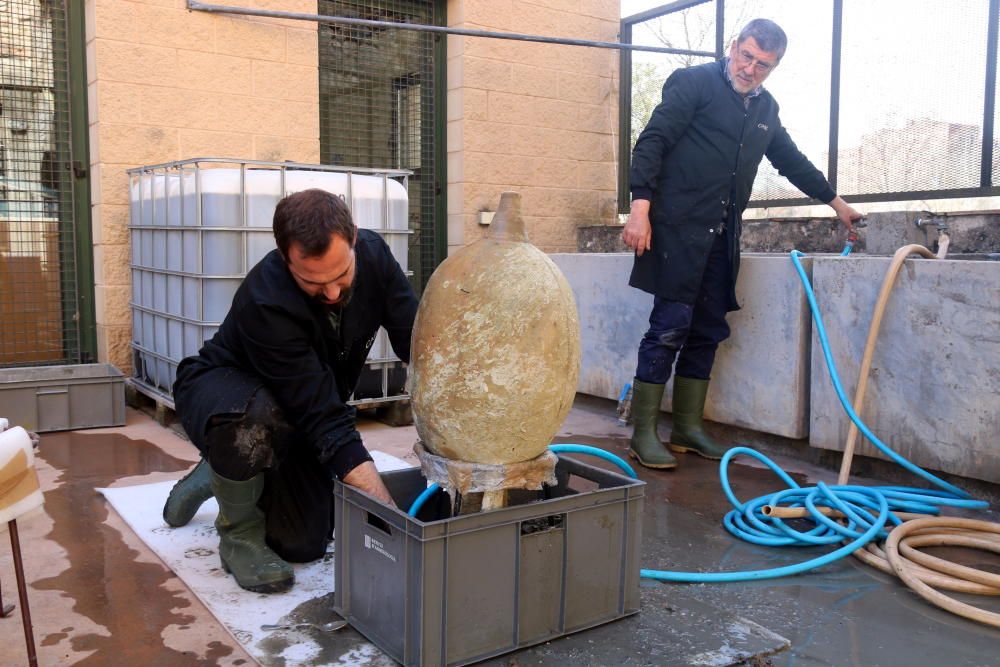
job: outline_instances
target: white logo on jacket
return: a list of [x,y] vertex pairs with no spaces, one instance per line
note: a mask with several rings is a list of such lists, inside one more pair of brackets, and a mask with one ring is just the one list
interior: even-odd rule
[[757,128],[762,130],[766,132],[767,130],[768,132],[768,125],[767,125],[763,123],[758,123]]

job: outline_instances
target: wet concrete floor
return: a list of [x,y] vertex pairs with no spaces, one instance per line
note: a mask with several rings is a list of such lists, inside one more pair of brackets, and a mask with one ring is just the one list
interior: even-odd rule
[[[643,609],[655,608],[658,603],[681,608],[690,596],[715,609],[752,621],[788,639],[791,647],[768,658],[773,665],[854,665],[870,667],[881,665],[1000,665],[1000,632],[935,608],[898,582],[851,557],[807,574],[757,582],[716,584],[665,584],[643,581]],[[769,548],[734,539],[722,526],[722,517],[731,507],[721,491],[717,463],[689,454],[680,456],[680,468],[672,472],[638,471],[646,485],[642,568],[682,571],[727,571],[767,569],[793,564],[830,552],[829,548]],[[747,500],[783,488],[769,470],[736,463],[729,469],[736,496]],[[926,552],[979,568],[1000,572],[1000,556],[985,552],[941,548]],[[812,470],[810,474],[791,474],[799,485],[814,485],[818,479],[835,482],[836,472]],[[1000,599],[958,595],[963,600],[1000,613]],[[627,440],[609,439],[598,444],[623,457],[627,450]],[[622,636],[647,625],[641,617],[618,622]],[[636,658],[621,664],[666,664],[656,659]],[[674,618],[666,622],[685,624],[687,620]],[[1000,521],[996,512],[987,517],[975,516]]]
[[[39,641],[42,646],[50,646],[69,636],[73,651],[90,654],[77,665],[149,664],[149,647],[135,638],[158,634],[163,627],[175,625],[184,630],[195,618],[183,611],[188,605],[178,592],[165,590],[164,586],[174,575],[160,564],[153,562],[137,562],[137,552],[124,543],[119,533],[105,524],[110,509],[103,497],[95,493],[93,489],[107,487],[122,476],[142,474],[152,471],[180,472],[190,466],[189,462],[170,456],[150,442],[130,439],[121,435],[91,435],[76,432],[46,434],[40,443],[39,456],[60,473],[56,481],[57,487],[45,493],[45,507],[54,524],[47,537],[63,548],[70,566],[58,575],[37,580],[33,585],[36,589],[57,591],[73,600],[73,611],[107,630],[108,634],[94,632],[78,634],[71,625],[53,632],[40,623]],[[175,665],[190,661],[192,654],[162,646],[151,664]],[[234,651],[216,640],[208,646],[204,656],[205,664],[213,664]]]
[[[116,485],[160,481],[178,476],[191,465],[190,444],[138,413],[129,410],[129,426],[120,429],[42,434],[35,462],[44,494],[44,507],[17,520],[28,586],[28,595],[39,665],[245,665],[254,663],[184,585],[123,523],[94,489]],[[10,617],[0,619],[0,665],[28,664],[19,608]],[[0,534],[0,573],[4,602],[17,602],[9,539]],[[142,438],[128,437],[124,433],[149,434],[156,444]]]
[[[181,583],[128,529],[93,488],[177,478],[195,457],[188,444],[176,442],[176,436],[130,411],[130,424],[142,431],[45,434],[37,463],[46,499],[44,514],[32,514],[19,521],[41,665],[239,665],[253,662]],[[687,665],[700,645],[704,664],[737,664],[754,654],[759,665],[1000,665],[1000,632],[934,608],[893,579],[849,558],[806,575],[752,583],[718,584],[642,584],[642,612],[636,616],[488,661],[487,665]],[[659,569],[714,571],[779,567],[825,553],[825,549],[773,549],[740,542],[724,531],[720,519],[729,508],[719,486],[718,463],[683,454],[677,471],[638,471],[646,484],[642,567]],[[617,424],[610,403],[586,401],[575,408],[556,441],[596,445],[625,457],[628,431]],[[383,657],[352,661],[364,639],[350,628],[324,638],[323,657],[341,664],[392,664]],[[737,494],[746,499],[779,489],[781,483],[761,467],[737,464],[729,471]],[[24,664],[24,649],[17,610],[12,617],[0,619],[0,664]],[[408,458],[406,429],[388,429],[364,434],[368,446]],[[792,460],[779,459],[801,485],[834,480],[836,473]],[[986,553],[943,548],[937,552],[964,563],[1000,572],[1000,557]],[[15,601],[8,538],[0,536],[0,579],[5,602]],[[965,597],[970,602],[1000,612],[1000,601]]]

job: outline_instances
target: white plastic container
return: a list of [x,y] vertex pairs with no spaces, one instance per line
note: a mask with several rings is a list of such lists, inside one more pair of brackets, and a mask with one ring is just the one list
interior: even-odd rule
[[[130,170],[130,216],[131,220],[133,340],[137,377],[161,395],[169,397],[178,362],[196,352],[220,325],[245,274],[275,247],[271,221],[277,204],[284,195],[316,187],[344,198],[358,227],[380,232],[403,270],[407,271],[409,235],[407,172],[344,169],[313,165],[208,159],[182,161]],[[384,330],[380,331],[368,359],[372,367],[396,361]]]

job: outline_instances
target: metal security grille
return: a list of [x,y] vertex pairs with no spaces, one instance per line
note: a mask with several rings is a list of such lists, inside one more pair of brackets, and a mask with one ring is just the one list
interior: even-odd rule
[[[1000,0],[818,0],[680,0],[622,20],[622,39],[637,43],[710,50],[714,31],[720,58],[743,25],[759,15],[771,18],[784,28],[789,38],[789,50],[779,69],[765,84],[781,104],[781,120],[801,150],[851,202],[1000,195],[1000,150],[995,131],[1000,115],[996,102]],[[707,60],[635,54],[621,56],[631,65],[630,76],[623,76],[623,95],[622,136],[636,138],[659,98],[659,87],[672,70]],[[769,206],[810,202],[764,160],[755,183],[752,206]],[[627,210],[627,165],[632,145],[621,147],[621,205]],[[916,34],[933,35],[933,46],[913,41]]]
[[78,295],[72,177],[67,168],[71,163],[67,20],[64,3],[47,0],[0,0],[0,367],[76,363],[82,361],[79,319],[77,312]]
[[[436,231],[437,161],[435,138],[436,95],[435,46],[440,37],[425,33],[391,29],[319,23],[320,124],[321,160],[324,164],[385,169],[407,169],[414,173],[409,180],[410,224],[413,235],[409,251],[409,263],[415,287],[423,288],[438,260]],[[321,15],[405,23],[433,24],[438,23],[433,0],[354,1],[350,0],[320,0],[318,10]]]

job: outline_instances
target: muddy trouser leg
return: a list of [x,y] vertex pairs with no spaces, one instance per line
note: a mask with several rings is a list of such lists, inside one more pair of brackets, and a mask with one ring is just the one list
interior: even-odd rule
[[635,377],[643,382],[651,384],[664,384],[669,380],[676,355],[687,339],[692,317],[692,306],[654,296],[654,303],[649,319],[649,328],[642,338],[639,346],[637,367]]
[[258,505],[266,516],[266,539],[268,546],[283,559],[290,562],[307,562],[323,557],[332,532],[333,514],[333,483],[330,474],[318,460],[315,453],[288,422],[267,387],[259,387],[247,404],[246,412],[214,415],[209,422],[205,437],[208,462],[217,474],[235,481],[247,480],[263,472],[266,476],[266,486]]
[[676,376],[704,380],[709,380],[718,345],[730,336],[730,329],[726,321],[729,293],[730,273],[726,235],[720,235],[714,243],[705,268],[699,292],[694,305],[689,331],[677,358],[675,369]]

